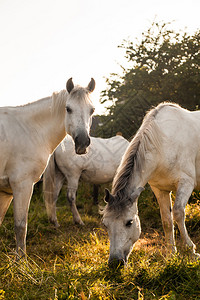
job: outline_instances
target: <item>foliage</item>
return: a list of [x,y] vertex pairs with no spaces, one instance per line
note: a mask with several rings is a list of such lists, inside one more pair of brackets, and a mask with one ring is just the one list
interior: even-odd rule
[[200,74],[199,70],[200,60],[200,31],[196,32],[192,36],[169,29],[169,24],[164,23],[160,24],[154,22],[150,28],[143,34],[140,42],[136,43],[129,41],[124,41],[120,47],[124,48],[126,52],[126,58],[130,67],[123,70],[123,75],[113,74],[107,81],[108,88],[102,92],[102,97],[101,102],[111,104],[108,108],[108,115],[102,117],[101,121],[104,125],[99,128],[99,135],[106,137],[113,135],[120,131],[126,138],[130,138],[138,129],[147,110],[163,101],[171,101],[179,104],[186,108],[194,110],[200,106]]
[[[77,197],[78,207],[85,224],[83,227],[74,225],[68,204],[66,208],[66,192],[64,187],[59,198],[57,206],[58,218],[61,226],[57,230],[48,223],[40,187],[35,190],[30,206],[27,245],[28,258],[27,262],[23,260],[16,260],[13,251],[15,244],[13,238],[13,209],[11,205],[0,230],[1,243],[0,256],[0,299],[39,299],[44,300],[79,299],[113,299],[137,299],[144,300],[156,299],[197,300],[200,296],[200,264],[186,256],[178,255],[170,259],[166,259],[164,243],[158,206],[149,187],[142,194],[139,201],[139,212],[141,220],[143,233],[131,254],[128,266],[124,269],[114,271],[108,268],[107,261],[109,253],[108,235],[102,226],[98,208],[93,205],[92,188],[89,184],[81,183]],[[194,206],[193,198],[187,209],[187,227],[194,217],[195,221],[188,231],[192,230],[194,240],[197,245],[197,250],[200,251],[199,234],[198,226],[192,226],[200,221],[199,205]],[[101,199],[103,194],[103,186],[101,192]]]

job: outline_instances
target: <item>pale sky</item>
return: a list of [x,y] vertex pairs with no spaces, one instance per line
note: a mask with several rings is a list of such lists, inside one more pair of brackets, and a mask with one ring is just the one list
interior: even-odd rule
[[173,21],[173,27],[176,31],[180,29],[193,34],[200,26],[200,0],[169,0],[165,1],[157,0],[40,0],[0,0],[0,106],[14,106],[31,102],[50,95],[55,91],[64,90],[67,79],[73,77],[74,83],[87,86],[92,76],[96,82],[96,89],[92,97],[97,113],[102,113],[105,109],[99,104],[100,92],[106,88],[105,77],[114,72],[121,72],[119,65],[125,62],[123,50],[117,47],[125,38],[134,41],[136,37],[140,38],[142,33],[149,28],[153,20],[169,22]]

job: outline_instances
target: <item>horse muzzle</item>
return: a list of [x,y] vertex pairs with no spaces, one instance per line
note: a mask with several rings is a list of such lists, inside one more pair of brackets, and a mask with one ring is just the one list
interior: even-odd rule
[[87,148],[90,144],[90,137],[88,135],[82,134],[80,134],[76,136],[74,140],[75,144],[75,150],[76,154],[80,155],[82,154],[86,154],[87,152]]
[[120,269],[126,265],[126,260],[121,258],[114,257],[110,257],[108,261],[109,268],[113,269],[117,270],[115,269]]

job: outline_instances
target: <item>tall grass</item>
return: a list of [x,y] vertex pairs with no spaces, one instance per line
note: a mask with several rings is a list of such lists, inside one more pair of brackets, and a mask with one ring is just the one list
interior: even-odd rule
[[[83,227],[74,225],[72,219],[63,188],[58,204],[58,218],[61,226],[57,230],[48,223],[40,187],[34,194],[30,207],[27,243],[27,250],[28,256],[27,261],[21,260],[16,260],[14,251],[15,245],[13,229],[13,215],[12,206],[10,207],[0,231],[1,244],[0,255],[0,299],[83,299],[146,299],[192,299],[200,299],[200,264],[186,255],[179,254],[168,260],[165,255],[165,246],[159,213],[159,209],[151,191],[147,188],[140,198],[139,208],[143,232],[132,253],[127,267],[121,270],[114,271],[109,269],[107,263],[109,252],[109,245],[107,233],[101,224],[101,218],[98,212],[98,208],[94,207],[91,195],[92,187],[81,183],[78,195],[78,204],[79,210],[85,224]],[[198,205],[191,202],[187,208],[187,223],[190,233],[200,253],[199,232],[200,214]]]

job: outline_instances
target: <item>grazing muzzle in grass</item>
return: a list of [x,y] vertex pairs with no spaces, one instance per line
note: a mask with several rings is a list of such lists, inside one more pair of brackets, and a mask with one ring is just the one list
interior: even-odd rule
[[120,269],[125,266],[126,262],[125,259],[120,259],[116,257],[110,257],[108,261],[109,268],[114,269]]

